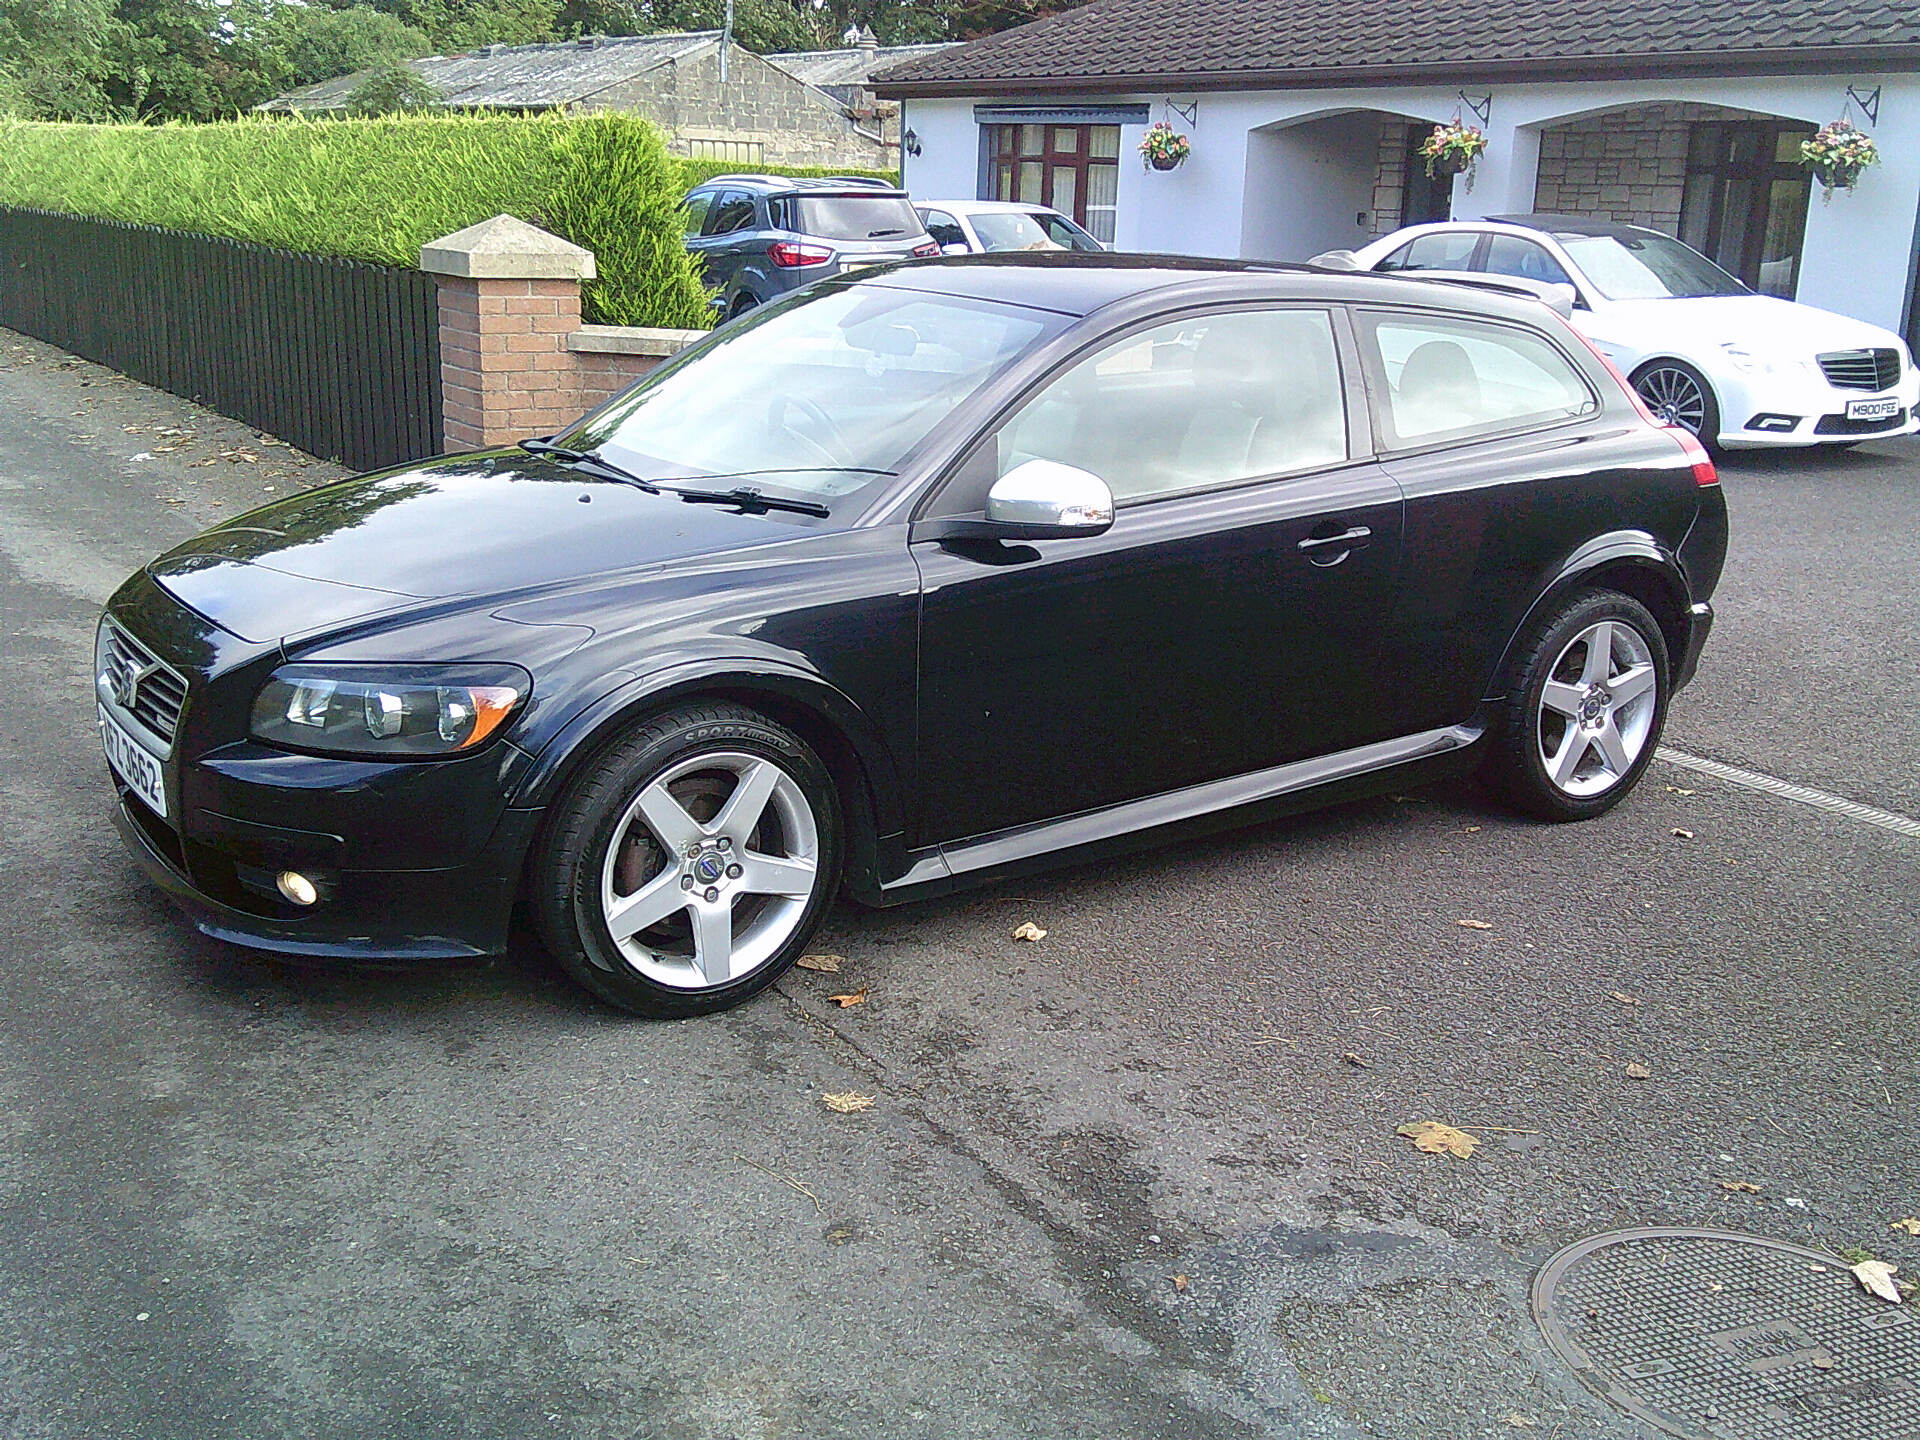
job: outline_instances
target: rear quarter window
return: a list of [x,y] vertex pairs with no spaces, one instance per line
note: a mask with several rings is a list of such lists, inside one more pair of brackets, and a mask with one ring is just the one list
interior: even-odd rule
[[1421,235],[1393,252],[1374,267],[1381,271],[1403,271],[1436,270],[1463,271],[1470,269],[1472,256],[1481,236],[1477,231],[1443,231]]
[[1596,412],[1599,400],[1572,361],[1544,336],[1520,326],[1460,318],[1366,311],[1358,315],[1363,357],[1375,394],[1383,447],[1405,449],[1527,430]]

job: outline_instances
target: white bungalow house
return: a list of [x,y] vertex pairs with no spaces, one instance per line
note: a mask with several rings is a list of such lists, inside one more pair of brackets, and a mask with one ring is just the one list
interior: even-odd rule
[[[884,70],[872,83],[878,95],[903,102],[904,179],[916,197],[1012,198],[1053,204],[1120,248],[1290,261],[1349,247],[1418,219],[1555,212],[1635,221],[1678,234],[1756,286],[1912,334],[1920,219],[1920,6],[1875,0],[1728,0],[1677,6],[1666,0],[1187,0],[1095,0],[1073,11]],[[1800,140],[1842,115],[1873,136],[1882,157],[1853,190],[1826,200],[1798,161]],[[1483,129],[1488,146],[1470,175],[1432,182],[1414,150],[1435,124],[1460,119]],[[1191,158],[1168,173],[1146,169],[1135,149],[1148,124],[1164,120],[1191,139]]]

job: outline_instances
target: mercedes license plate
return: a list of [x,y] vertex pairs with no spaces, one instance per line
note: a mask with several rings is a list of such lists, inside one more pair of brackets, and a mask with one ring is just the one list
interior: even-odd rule
[[167,815],[161,762],[139,743],[103,706],[98,706],[98,719],[107,760],[111,768],[141,800],[163,818]]
[[1870,420],[1889,419],[1896,415],[1901,407],[1897,398],[1849,400],[1846,407],[1846,417],[1850,420]]

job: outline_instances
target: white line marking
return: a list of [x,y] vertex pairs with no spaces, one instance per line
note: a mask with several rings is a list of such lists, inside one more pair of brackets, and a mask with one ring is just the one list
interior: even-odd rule
[[1912,838],[1920,839],[1920,820],[1859,803],[1830,793],[1794,784],[1763,774],[1742,769],[1662,746],[1656,752],[1656,758],[1743,787],[1787,799]]

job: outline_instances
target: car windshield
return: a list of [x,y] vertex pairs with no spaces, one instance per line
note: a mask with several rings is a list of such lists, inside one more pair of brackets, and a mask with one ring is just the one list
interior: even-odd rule
[[1615,301],[1644,299],[1742,295],[1751,293],[1743,283],[1698,252],[1676,240],[1656,233],[1637,231],[1626,235],[1557,234],[1555,238],[1601,297]]
[[897,239],[924,233],[924,226],[910,202],[904,198],[881,196],[799,196],[788,201],[789,228],[813,237],[836,240]]
[[987,252],[1060,250],[1068,247],[1050,237],[1035,217],[1026,213],[1009,211],[977,212],[972,218],[973,227]]
[[847,494],[890,472],[948,414],[992,375],[1067,321],[1050,313],[870,284],[805,292],[732,325],[559,439],[573,449],[596,451],[624,470],[652,479],[767,475],[773,488],[821,498]]

